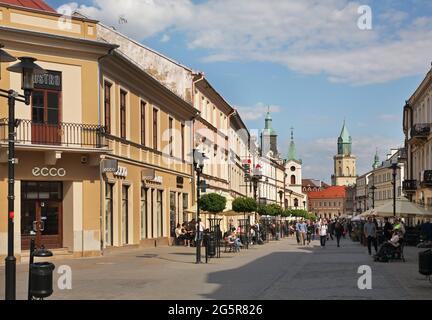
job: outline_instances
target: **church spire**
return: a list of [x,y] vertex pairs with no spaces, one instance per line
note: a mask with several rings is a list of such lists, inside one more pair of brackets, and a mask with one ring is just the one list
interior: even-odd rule
[[268,131],[271,135],[275,135],[276,133],[274,129],[272,127],[272,119],[270,111],[270,106],[268,106],[268,109],[265,120],[265,130],[269,130]]
[[288,157],[288,161],[299,161],[297,157],[296,144],[295,146],[294,137],[294,129],[295,128],[291,127],[291,140],[289,148]]
[[346,121],[344,119],[344,121],[341,133],[338,139],[338,154],[341,155],[351,155],[352,149],[352,139],[350,135],[346,125]]
[[372,166],[374,170],[378,168],[380,164],[378,153],[378,148],[376,148],[376,154],[375,154],[373,166]]

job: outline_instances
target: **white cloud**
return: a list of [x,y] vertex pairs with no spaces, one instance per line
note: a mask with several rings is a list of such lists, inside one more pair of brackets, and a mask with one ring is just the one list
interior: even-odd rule
[[[359,85],[386,82],[404,77],[423,73],[429,62],[432,49],[432,17],[422,17],[410,20],[406,13],[392,9],[379,13],[379,24],[374,20],[374,30],[362,31],[357,26],[359,1],[341,0],[301,0],[291,1],[269,0],[213,0],[197,4],[190,0],[124,0],[119,7],[119,2],[114,0],[94,0],[92,6],[80,5],[81,12],[115,27],[138,40],[159,34],[167,35],[171,32],[181,32],[187,36],[187,46],[192,49],[204,49],[209,52],[202,59],[207,62],[218,61],[262,61],[279,63],[294,71],[304,74],[325,74],[330,81],[350,83]],[[118,24],[120,15],[126,19],[128,23]],[[408,26],[401,30],[400,24],[408,22]],[[375,13],[373,5],[371,13]]]
[[402,121],[402,115],[400,114],[382,114],[378,116],[378,119],[383,121],[390,122],[395,122]]
[[170,37],[168,34],[164,34],[160,40],[160,42],[164,43],[169,42],[171,38]]
[[270,107],[270,113],[279,113],[281,110],[280,106],[274,105],[265,105],[264,103],[260,102],[253,106],[239,106],[235,107],[241,116],[243,120],[247,121],[251,121],[261,119],[263,119]]

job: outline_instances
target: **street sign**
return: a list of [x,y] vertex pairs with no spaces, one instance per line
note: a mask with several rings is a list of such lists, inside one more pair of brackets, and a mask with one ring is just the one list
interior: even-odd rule
[[245,180],[246,182],[250,180],[251,176],[251,166],[252,162],[251,159],[246,159],[248,160],[243,160],[242,165],[245,176]]

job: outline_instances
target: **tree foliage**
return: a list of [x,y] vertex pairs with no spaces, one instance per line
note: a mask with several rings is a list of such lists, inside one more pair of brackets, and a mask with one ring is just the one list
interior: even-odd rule
[[232,205],[233,211],[240,213],[249,213],[257,211],[257,203],[255,199],[251,198],[238,198],[233,201]]
[[214,193],[210,193],[200,197],[199,204],[200,209],[209,212],[213,214],[219,213],[224,211],[226,207],[226,202],[227,202],[226,198],[218,194]]
[[275,217],[283,214],[283,210],[280,205],[274,204],[270,204],[268,205],[260,205],[258,208],[258,213],[261,215],[266,215]]

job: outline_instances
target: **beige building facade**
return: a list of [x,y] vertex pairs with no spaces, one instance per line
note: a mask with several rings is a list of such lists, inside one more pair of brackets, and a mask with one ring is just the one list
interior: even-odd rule
[[[15,57],[30,56],[37,58],[37,63],[48,72],[43,76],[35,78],[35,87],[29,107],[17,102],[16,109],[16,118],[20,120],[16,129],[16,157],[18,162],[15,166],[15,251],[18,261],[29,246],[31,237],[36,237],[37,243],[52,249],[63,248],[75,256],[92,256],[100,253],[100,203],[98,197],[100,193],[99,158],[109,152],[109,148],[103,136],[98,111],[98,60],[109,53],[115,46],[97,41],[95,31],[96,21],[80,18],[73,18],[63,22],[56,13],[0,4],[0,38],[7,51]],[[7,213],[7,100],[0,99],[0,195],[0,210]],[[20,75],[6,71],[8,64],[2,63],[0,88],[20,91]],[[7,232],[7,215],[0,217],[0,256],[6,256]],[[67,23],[71,28],[63,28],[63,23]]]

